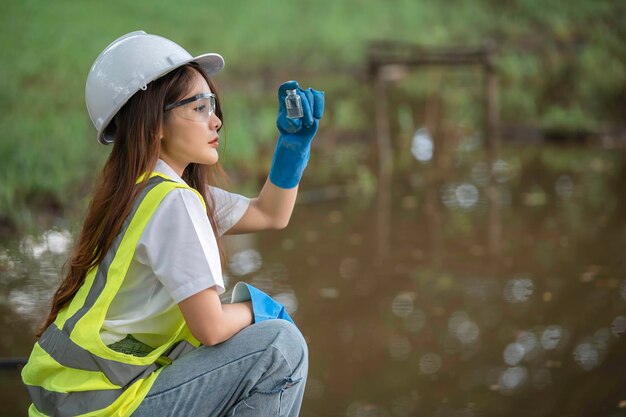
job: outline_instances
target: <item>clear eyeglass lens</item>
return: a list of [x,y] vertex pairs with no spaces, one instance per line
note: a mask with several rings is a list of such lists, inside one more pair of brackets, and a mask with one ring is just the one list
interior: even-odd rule
[[212,97],[202,98],[173,109],[178,111],[179,115],[184,118],[190,120],[202,122],[207,122],[212,114],[215,112],[216,105],[215,98],[211,96]]

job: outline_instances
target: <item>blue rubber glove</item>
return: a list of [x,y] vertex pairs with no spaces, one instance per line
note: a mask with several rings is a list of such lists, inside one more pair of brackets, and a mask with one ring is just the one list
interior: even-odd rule
[[[289,189],[298,185],[309,159],[311,142],[317,131],[319,122],[323,114],[324,108],[324,92],[309,88],[305,90],[301,89],[296,81],[289,81],[280,85],[278,92],[279,112],[278,110],[277,125],[279,134],[269,175],[270,182],[281,188]],[[300,97],[303,109],[303,117],[294,119],[288,118],[285,104],[286,90],[292,90],[297,89],[297,93]]]
[[254,314],[254,324],[269,319],[284,319],[296,325],[286,311],[284,306],[271,298],[270,296],[253,286],[244,282],[238,282],[233,289],[231,299],[231,303],[247,301],[251,300]]

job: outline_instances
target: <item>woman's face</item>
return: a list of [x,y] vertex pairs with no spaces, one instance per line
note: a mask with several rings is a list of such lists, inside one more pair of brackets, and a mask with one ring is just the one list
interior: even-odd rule
[[[217,131],[221,126],[221,121],[213,112],[206,122],[183,117],[183,111],[195,111],[202,102],[193,102],[186,105],[187,109],[179,107],[167,111],[163,125],[160,157],[180,174],[189,163],[212,165],[218,162],[218,154],[219,136]],[[206,81],[201,75],[196,73],[194,78],[194,82],[190,91],[181,100],[204,93],[212,93]]]

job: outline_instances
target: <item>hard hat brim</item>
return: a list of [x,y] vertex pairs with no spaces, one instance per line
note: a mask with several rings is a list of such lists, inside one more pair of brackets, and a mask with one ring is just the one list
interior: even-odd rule
[[208,75],[213,75],[221,71],[224,67],[224,61],[221,55],[214,53],[207,53],[193,58],[188,62],[196,62],[200,65],[204,72]]

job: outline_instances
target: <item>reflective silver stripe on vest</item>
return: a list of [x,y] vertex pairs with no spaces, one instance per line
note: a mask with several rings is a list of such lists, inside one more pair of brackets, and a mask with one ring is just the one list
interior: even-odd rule
[[93,354],[79,346],[53,323],[42,335],[39,340],[40,347],[59,363],[65,367],[90,371],[102,372],[114,384],[124,387],[131,383],[148,365],[134,365],[103,358]]
[[[37,341],[41,348],[60,364],[69,368],[101,372],[113,383],[122,387],[121,389],[63,393],[50,391],[38,386],[26,386],[35,407],[44,414],[56,417],[74,416],[105,408],[111,404],[123,393],[124,389],[138,379],[143,378],[158,369],[159,365],[134,365],[103,358],[93,354],[78,345],[70,339],[70,335],[76,324],[93,306],[105,287],[109,268],[128,228],[139,206],[149,191],[164,181],[171,181],[159,176],[153,176],[137,198],[130,213],[125,220],[121,229],[98,268],[97,272],[84,304],[74,315],[66,320],[61,331],[53,322]],[[184,340],[170,347],[164,356],[173,360],[195,348]]]
[[64,393],[49,391],[37,386],[25,386],[34,404],[38,411],[48,416],[55,417],[63,417],[76,416],[87,412],[106,408],[116,400],[122,393],[123,389]]
[[114,259],[116,254],[128,228],[138,208],[143,201],[148,192],[163,182],[167,181],[174,182],[159,176],[154,176],[149,179],[146,185],[137,198],[130,213],[125,220],[120,231],[113,241],[108,251],[103,260],[98,267],[96,276],[87,296],[84,304],[74,315],[66,320],[63,327],[63,331],[67,334],[71,334],[75,325],[93,306],[103,290],[106,283],[109,268]]
[[130,213],[124,221],[122,228],[114,240],[104,259],[98,267],[98,271],[87,296],[84,305],[71,317],[66,320],[61,331],[54,323],[48,327],[38,342],[41,348],[59,363],[70,368],[80,369],[90,371],[102,371],[111,382],[123,387],[130,383],[140,373],[145,369],[147,365],[131,365],[113,360],[105,359],[92,354],[75,343],[70,339],[70,335],[76,324],[93,306],[105,287],[109,268],[121,243],[131,221],[148,192],[161,183],[168,180],[158,176],[151,177],[146,186],[141,192],[136,200]]
[[[41,412],[49,416],[56,417],[71,417],[103,409],[111,405],[123,392],[126,387],[113,390],[105,390],[78,392],[63,393],[50,391],[38,386],[25,385],[28,391],[31,399],[36,408]],[[172,360],[174,360],[195,349],[193,345],[183,340],[172,346],[164,356]],[[145,367],[144,371],[134,377],[135,380],[146,377],[160,367],[156,364],[152,364]]]

